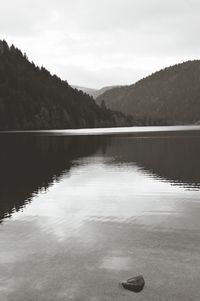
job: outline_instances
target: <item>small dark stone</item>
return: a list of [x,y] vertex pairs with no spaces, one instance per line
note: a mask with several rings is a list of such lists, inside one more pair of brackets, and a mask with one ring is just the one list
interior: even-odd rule
[[142,291],[143,287],[144,287],[145,283],[144,279],[142,275],[138,275],[140,276],[133,277],[129,279],[126,281],[124,281],[121,283],[123,287],[124,288],[126,289],[134,292],[137,293],[141,291]]

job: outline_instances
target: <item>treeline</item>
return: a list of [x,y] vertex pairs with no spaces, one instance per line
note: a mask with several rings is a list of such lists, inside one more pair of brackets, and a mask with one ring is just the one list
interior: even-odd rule
[[102,102],[103,99],[108,108],[126,113],[132,114],[136,123],[138,121],[146,125],[159,124],[175,124],[198,123],[200,120],[200,60],[195,60],[193,61],[189,61],[166,68],[147,77],[130,86],[118,87],[112,89],[99,96],[96,100],[97,104]]
[[45,129],[62,129],[73,128],[96,127],[127,126],[134,124],[131,117],[118,112],[114,112],[107,108],[98,106],[90,96],[82,92],[72,88],[67,82],[62,80],[55,75],[51,75],[50,72],[43,67],[37,67],[34,63],[29,61],[26,55],[13,45],[9,47],[6,41],[0,41],[0,130],[22,130]]

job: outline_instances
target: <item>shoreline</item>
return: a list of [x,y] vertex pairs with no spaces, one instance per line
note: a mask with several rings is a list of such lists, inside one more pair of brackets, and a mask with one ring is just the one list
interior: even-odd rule
[[0,131],[0,134],[16,134],[20,133],[25,134],[23,133],[29,134],[27,133],[47,134],[51,134],[72,135],[100,135],[121,134],[131,133],[133,134],[142,133],[173,132],[179,131],[181,132],[188,131],[186,132],[193,131],[200,131],[200,125],[176,125],[171,126],[145,126],[123,127],[101,128],[92,128],[70,129],[64,129],[42,130],[16,130],[4,131]]

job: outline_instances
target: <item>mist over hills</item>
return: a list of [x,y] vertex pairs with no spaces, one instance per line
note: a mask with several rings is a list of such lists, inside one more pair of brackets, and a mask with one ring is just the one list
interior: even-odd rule
[[72,88],[67,82],[62,80],[55,75],[51,75],[50,72],[43,67],[39,68],[34,63],[29,61],[26,55],[13,45],[9,47],[6,41],[0,41],[0,130],[13,130],[48,129],[59,129],[93,127],[127,126],[132,124],[131,118],[126,116],[119,112],[113,112],[104,106],[99,106],[95,103],[94,99],[87,94]]
[[189,61],[166,68],[151,75],[129,86],[117,87],[107,91],[99,96],[96,100],[97,104],[101,104],[104,100],[106,107],[111,109],[130,114],[134,117],[135,120],[143,120],[143,124],[169,124],[192,123],[198,123],[200,119],[200,60],[196,60],[192,61]]
[[84,92],[85,93],[89,94],[91,96],[95,99],[102,94],[107,91],[117,86],[110,86],[104,87],[100,89],[95,89],[84,87],[72,85],[73,88]]

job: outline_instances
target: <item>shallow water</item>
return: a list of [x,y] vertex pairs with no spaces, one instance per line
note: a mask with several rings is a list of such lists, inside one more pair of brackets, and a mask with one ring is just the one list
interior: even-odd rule
[[[80,136],[67,132],[14,133],[0,134],[0,179],[1,183],[0,196],[0,301],[41,301],[74,300],[78,301],[101,300],[146,300],[151,301],[200,300],[199,284],[200,280],[199,252],[200,246],[200,132],[198,128],[175,128],[160,130],[131,131],[104,136],[94,132]],[[146,281],[145,289],[138,294],[124,290],[118,285],[121,280],[127,279],[138,274],[143,274]]]

